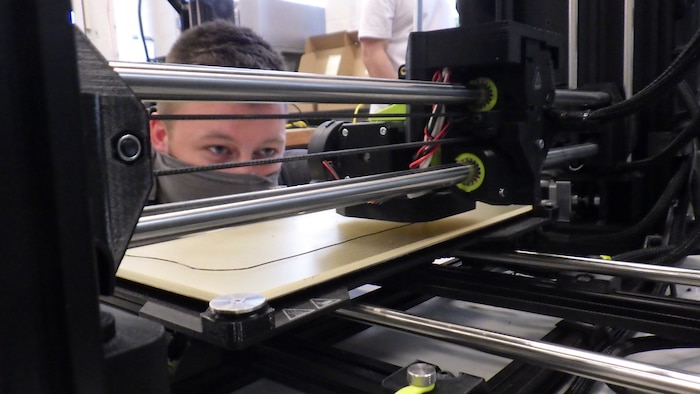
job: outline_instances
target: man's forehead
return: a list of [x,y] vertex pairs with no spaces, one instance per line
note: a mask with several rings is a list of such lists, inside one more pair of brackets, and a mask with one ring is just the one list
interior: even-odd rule
[[279,130],[273,129],[269,129],[270,133],[261,133],[260,130],[244,129],[238,130],[234,133],[215,129],[203,130],[200,135],[201,138],[214,139],[225,139],[234,140],[241,136],[246,136],[249,134],[260,137],[263,142],[277,142],[281,141],[284,142],[284,133],[280,133]]
[[210,102],[198,101],[196,102],[183,102],[176,104],[177,111],[182,113],[194,111],[209,113],[216,113],[216,112],[229,114],[240,113],[259,112],[271,114],[288,114],[288,106],[286,103],[266,102]]

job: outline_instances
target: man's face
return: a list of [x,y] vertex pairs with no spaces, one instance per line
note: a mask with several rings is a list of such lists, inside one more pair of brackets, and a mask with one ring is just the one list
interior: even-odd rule
[[[165,122],[157,120],[151,121],[151,141],[154,149],[172,156],[191,165],[204,165],[282,157],[285,149],[285,119],[260,119],[250,120],[246,119],[228,120],[177,120]],[[215,102],[186,102],[175,105],[171,114],[212,115],[238,114],[243,115],[278,115],[287,113],[287,105],[278,103],[237,103]],[[265,176],[280,170],[281,163],[249,167],[243,167],[227,169],[221,171]]]

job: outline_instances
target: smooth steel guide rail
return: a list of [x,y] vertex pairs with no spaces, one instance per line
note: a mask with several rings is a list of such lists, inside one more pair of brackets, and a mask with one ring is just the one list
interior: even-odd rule
[[[286,213],[296,213],[305,211],[336,208],[357,203],[363,203],[376,198],[409,193],[408,189],[415,190],[424,190],[458,183],[468,176],[468,171],[463,177],[451,175],[454,171],[460,173],[469,166],[457,165],[451,165],[440,168],[434,168],[426,171],[437,171],[432,174],[406,171],[400,173],[379,175],[296,186],[289,189],[284,188],[243,194],[151,206],[145,208],[133,235],[130,246],[137,246],[171,237],[233,224],[279,217]],[[544,163],[560,164],[563,158],[569,159],[587,157],[597,152],[597,144],[583,144],[569,147],[551,149]],[[458,168],[448,173],[441,174],[439,172],[451,168]],[[289,203],[283,203],[279,198],[290,198]],[[343,188],[347,191],[337,193],[335,188]],[[410,177],[414,177],[417,183],[411,184]],[[451,180],[440,180],[443,175]],[[371,189],[371,197],[365,194]],[[356,194],[348,190],[357,190]],[[257,204],[262,204],[259,208],[255,208]],[[385,191],[380,191],[383,184]],[[179,225],[187,228],[178,229]],[[237,214],[244,215],[236,218]],[[197,224],[197,220],[203,221]]]
[[[172,212],[223,204],[251,200],[257,198],[269,197],[286,193],[286,192],[279,189],[270,190],[215,197],[197,200],[161,204],[146,206],[142,212],[142,216],[148,216],[168,212]],[[549,150],[543,166],[546,168],[552,167],[573,160],[581,159],[595,155],[598,151],[598,146],[595,144],[588,143],[584,144],[563,147],[553,148]],[[327,187],[322,183],[314,183],[314,184],[296,187],[304,187],[304,190],[312,190]]]
[[464,181],[474,174],[474,167],[469,165],[456,164],[422,171],[404,171],[393,174],[385,174],[324,182],[317,184],[304,185],[268,192],[267,196],[233,203],[202,207],[176,212],[168,212],[141,217],[136,227],[130,243],[130,247],[205,230],[236,224],[286,216],[299,213],[310,212],[368,202],[368,201],[454,185]]
[[369,99],[375,103],[404,103],[411,104],[434,103],[454,104],[476,102],[484,97],[484,93],[477,89],[469,89],[456,85],[417,81],[344,77],[329,77],[313,74],[277,71],[242,69],[226,67],[174,65],[158,65],[134,63],[110,62],[113,68],[141,100],[181,100],[266,101],[352,103],[364,102]]
[[[255,101],[266,102],[274,101],[299,102],[358,103],[370,101],[374,103],[439,104],[467,104],[482,100],[486,93],[479,89],[469,89],[461,85],[423,81],[331,76],[293,72],[245,69],[226,67],[144,63],[110,62],[109,64],[141,100]],[[583,106],[587,108],[604,106],[610,104],[610,96],[604,92],[556,90],[554,106],[565,105]]]
[[560,255],[526,251],[518,251],[514,254],[500,253],[486,253],[467,251],[459,251],[454,253],[456,257],[473,259],[479,261],[492,262],[498,264],[502,264],[569,271],[578,271],[626,277],[632,277],[654,281],[687,285],[692,286],[700,286],[700,274],[698,270],[621,261]]
[[559,165],[568,163],[575,160],[582,159],[596,155],[598,153],[599,149],[598,145],[593,143],[583,143],[569,146],[553,148],[548,151],[543,167],[545,169],[555,167]]
[[339,316],[366,323],[370,323],[421,335],[517,359],[521,359],[548,368],[613,384],[632,388],[651,393],[670,393],[685,394],[693,392],[700,392],[700,376],[686,372],[662,368],[651,365],[564,346],[551,344],[546,342],[519,338],[495,332],[433,320],[377,306],[359,304],[344,307],[334,312]]

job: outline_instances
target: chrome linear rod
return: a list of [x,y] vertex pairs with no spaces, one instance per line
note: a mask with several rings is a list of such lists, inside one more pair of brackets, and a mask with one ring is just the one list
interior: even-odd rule
[[264,197],[212,206],[208,206],[176,212],[168,212],[140,217],[129,246],[135,246],[205,230],[236,224],[280,217],[303,212],[310,212],[352,205],[388,197],[408,194],[431,189],[445,187],[459,183],[467,179],[473,172],[473,166],[455,164],[439,168],[420,171],[404,171],[399,173],[378,175],[332,181],[294,187],[273,191]]
[[589,143],[581,144],[550,149],[547,154],[543,167],[545,168],[549,168],[572,161],[572,160],[585,158],[597,154],[599,149],[597,144]]
[[459,257],[471,258],[475,260],[520,266],[561,270],[578,271],[618,276],[632,277],[662,282],[688,285],[693,286],[700,286],[700,271],[697,270],[619,261],[551,254],[527,251],[518,251],[514,254],[506,253],[501,254],[483,253],[467,251],[460,251],[456,253]]
[[478,89],[468,89],[463,86],[429,82],[346,77],[328,77],[315,74],[220,67],[111,62],[110,65],[141,100],[185,100],[287,102],[371,103],[396,103],[419,104],[432,103],[455,104],[475,102],[483,97],[484,93]]
[[[169,212],[173,212],[209,206],[226,204],[261,198],[287,194],[287,191],[283,189],[273,189],[264,191],[215,197],[205,199],[153,205],[145,207],[141,216],[147,216]],[[543,166],[547,168],[570,160],[587,157],[596,154],[598,149],[596,144],[583,144],[551,149],[548,153]],[[316,183],[299,187],[304,187],[304,191],[320,190],[328,186],[323,183]]]
[[[144,63],[110,62],[111,66],[141,100],[257,101],[355,103],[363,102],[421,104],[431,103],[450,104],[462,104],[475,102],[485,97],[481,89],[469,89],[461,85],[429,82],[352,77],[332,76],[305,73],[189,65]],[[610,96],[604,92],[592,92],[556,90],[555,105],[570,105],[586,107],[600,107],[610,103]]]
[[554,106],[573,106],[583,108],[600,108],[611,104],[612,102],[610,95],[607,92],[591,91],[571,90],[557,89],[555,95]]
[[340,316],[366,323],[371,323],[470,347],[479,350],[512,358],[525,360],[533,364],[592,379],[653,393],[674,393],[683,394],[700,391],[700,376],[685,372],[661,368],[656,366],[540,341],[524,339],[490,331],[433,320],[381,307],[360,304],[347,306],[335,312]]

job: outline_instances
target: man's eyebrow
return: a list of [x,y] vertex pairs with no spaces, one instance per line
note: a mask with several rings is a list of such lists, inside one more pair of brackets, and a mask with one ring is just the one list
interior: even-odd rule
[[203,134],[204,139],[205,138],[216,138],[220,139],[233,140],[230,135],[227,134],[222,132],[211,130],[213,131],[208,131]]
[[280,143],[278,142],[284,143],[285,141],[285,139],[280,137],[273,137],[263,141],[263,143]]
[[[237,139],[233,138],[228,134],[212,130],[207,132],[203,134],[203,138],[220,139],[235,142],[239,142]],[[286,143],[285,138],[281,137],[272,137],[262,141],[263,144],[272,143]]]

